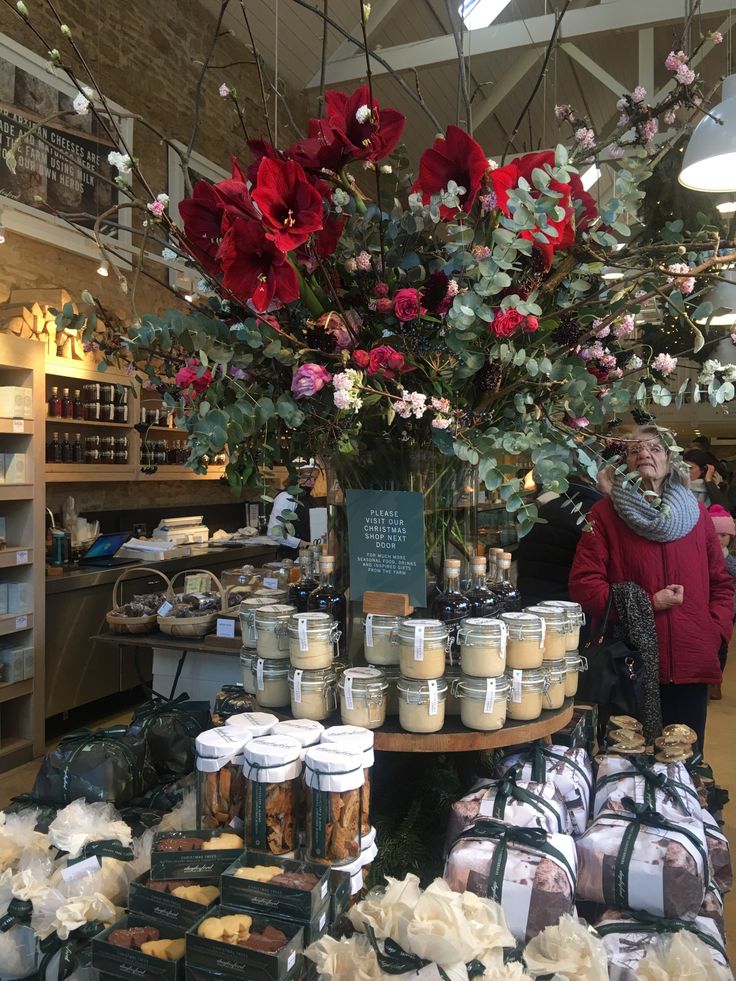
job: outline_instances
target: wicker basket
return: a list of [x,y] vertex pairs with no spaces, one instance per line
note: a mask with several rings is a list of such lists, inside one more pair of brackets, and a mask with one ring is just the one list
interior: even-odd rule
[[173,597],[172,582],[164,573],[157,569],[148,567],[133,566],[126,569],[119,575],[113,587],[112,596],[112,609],[106,615],[106,622],[111,632],[121,634],[143,634],[151,632],[156,629],[158,618],[156,614],[137,617],[127,617],[121,616],[119,611],[123,608],[118,591],[120,584],[132,573],[138,575],[142,573],[151,573],[161,578],[165,584],[165,594],[170,601]]
[[199,573],[209,576],[212,582],[220,596],[220,610],[206,613],[194,617],[180,618],[170,615],[157,617],[159,629],[165,634],[178,638],[198,638],[210,633],[215,626],[217,618],[225,607],[225,597],[222,585],[216,575],[208,570],[198,569],[186,569],[176,574],[171,581],[172,589],[178,577]]

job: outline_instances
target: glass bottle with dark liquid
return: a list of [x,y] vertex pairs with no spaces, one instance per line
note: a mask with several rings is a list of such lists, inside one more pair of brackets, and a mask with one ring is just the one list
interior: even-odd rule
[[339,648],[339,654],[343,656],[347,648],[347,602],[344,594],[339,591],[334,582],[334,569],[335,561],[333,556],[323,555],[319,557],[319,586],[310,593],[307,603],[307,612],[325,612],[330,614],[336,622],[340,631]]
[[316,590],[320,584],[313,571],[311,557],[305,549],[300,556],[299,563],[301,575],[297,582],[291,584],[289,592],[289,602],[295,605],[297,612],[307,612],[309,597]]
[[460,560],[454,559],[446,559],[444,565],[444,583],[442,591],[432,599],[430,609],[430,616],[447,624],[449,630],[453,659],[459,655],[459,648],[457,644],[456,636],[461,620],[471,615],[471,604],[469,598],[460,590]]
[[466,594],[469,601],[471,610],[468,616],[475,617],[493,617],[501,610],[498,596],[487,587],[487,578],[486,559],[480,556],[471,560],[471,585]]
[[500,603],[501,608],[500,612],[519,612],[522,607],[521,594],[511,581],[510,577],[511,553],[503,552],[500,563],[501,577],[491,588]]

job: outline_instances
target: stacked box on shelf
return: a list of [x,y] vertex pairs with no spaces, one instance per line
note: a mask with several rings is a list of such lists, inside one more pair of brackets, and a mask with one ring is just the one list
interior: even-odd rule
[[33,392],[31,387],[9,386],[0,386],[0,417],[7,418],[18,418],[31,419],[33,415]]
[[0,583],[0,616],[29,612],[33,610],[33,587],[31,583],[9,581]]

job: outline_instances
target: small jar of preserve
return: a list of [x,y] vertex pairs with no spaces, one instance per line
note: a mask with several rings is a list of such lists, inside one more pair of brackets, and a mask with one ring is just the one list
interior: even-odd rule
[[419,733],[433,733],[441,730],[444,724],[446,699],[448,686],[444,678],[423,680],[403,677],[398,681],[399,705],[399,719],[401,727],[408,732]]
[[444,675],[449,636],[448,628],[442,621],[434,619],[407,619],[402,622],[397,633],[401,673],[405,678],[423,680],[440,678]]
[[386,716],[388,684],[382,671],[375,667],[356,667],[345,670],[338,684],[341,720],[343,724],[363,727],[367,729],[375,729],[384,724]]
[[481,678],[462,675],[456,686],[461,705],[461,722],[468,728],[481,731],[492,731],[502,728],[506,720],[509,685],[508,680],[505,676]]
[[544,694],[546,686],[546,681],[544,673],[540,668],[526,670],[514,669],[507,672],[511,687],[507,710],[507,716],[516,721],[532,721],[540,717],[544,706]]
[[507,628],[506,665],[507,669],[518,670],[528,670],[540,668],[544,658],[545,630],[545,621],[540,617],[528,612],[506,612],[501,614],[500,618]]
[[398,629],[404,618],[397,616],[387,616],[375,614],[366,614],[363,619],[364,635],[364,652],[366,661],[380,666],[385,665],[394,665],[399,663],[399,649],[394,641]]

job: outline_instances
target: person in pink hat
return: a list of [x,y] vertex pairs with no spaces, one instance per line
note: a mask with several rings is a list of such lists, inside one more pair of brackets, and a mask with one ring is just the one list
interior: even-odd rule
[[[720,505],[714,504],[708,510],[720,542],[727,568],[736,586],[736,557],[729,551],[736,533],[736,524],[732,515]],[[728,650],[728,645],[723,643],[719,652],[719,658],[722,670],[725,669]],[[710,699],[717,700],[722,697],[721,685],[710,685]],[[734,618],[736,621],[736,591],[734,597]]]

